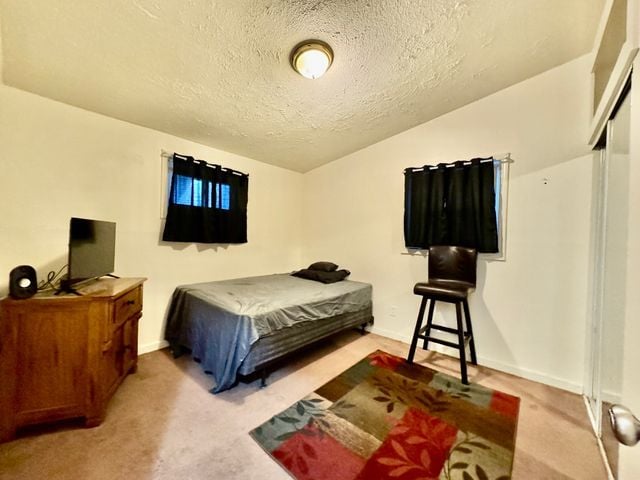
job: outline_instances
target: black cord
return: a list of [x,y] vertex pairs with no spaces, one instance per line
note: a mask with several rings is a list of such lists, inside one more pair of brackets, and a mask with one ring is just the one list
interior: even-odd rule
[[39,291],[43,290],[52,289],[58,289],[61,280],[60,276],[64,269],[68,267],[68,265],[65,265],[59,269],[58,272],[50,271],[47,275],[47,279],[40,282],[38,286]]

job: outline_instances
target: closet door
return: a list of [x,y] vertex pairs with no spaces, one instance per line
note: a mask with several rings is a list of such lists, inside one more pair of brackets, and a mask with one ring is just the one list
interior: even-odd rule
[[602,430],[603,443],[613,471],[617,469],[618,444],[612,432],[607,413],[612,404],[622,402],[622,380],[624,353],[624,329],[626,308],[628,251],[629,191],[630,95],[627,95],[615,116],[608,124],[607,161],[607,206],[606,231],[603,320],[603,350],[601,384],[602,400],[601,404],[603,421]]
[[[627,302],[624,338],[625,345],[624,352],[623,373],[622,404],[630,410],[636,417],[640,417],[640,376],[638,372],[640,364],[640,350],[638,343],[640,336],[640,296],[638,289],[640,282],[640,213],[638,209],[640,202],[640,137],[638,133],[640,129],[640,59],[636,59],[633,74],[633,87],[631,93],[630,155],[629,166],[630,171],[629,180],[629,218],[628,228],[629,238],[627,248],[628,262],[627,275]],[[635,480],[640,478],[640,443],[633,446],[620,445],[618,462],[619,480]],[[635,440],[640,439],[640,423],[636,418],[635,428],[625,430],[636,435]]]
[[625,321],[627,305],[628,249],[630,194],[630,157],[629,153],[630,137],[630,95],[627,94],[621,101],[614,115],[607,125],[605,151],[601,157],[600,184],[602,188],[600,245],[596,260],[599,271],[600,284],[597,288],[596,295],[599,329],[596,345],[599,351],[597,356],[595,380],[595,404],[597,425],[612,473],[617,476],[618,464],[618,443],[610,426],[608,412],[611,406],[622,402],[623,384],[624,344]]

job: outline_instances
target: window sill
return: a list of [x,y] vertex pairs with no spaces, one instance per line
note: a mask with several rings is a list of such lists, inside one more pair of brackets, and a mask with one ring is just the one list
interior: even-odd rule
[[[480,259],[488,261],[506,261],[506,256],[504,252],[500,252],[496,253],[481,253],[477,256]],[[399,253],[402,255],[415,256],[419,256],[424,258],[428,257],[428,249],[407,249]]]

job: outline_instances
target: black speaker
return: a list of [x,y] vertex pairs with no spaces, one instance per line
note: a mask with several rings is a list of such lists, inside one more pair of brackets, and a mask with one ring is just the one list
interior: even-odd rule
[[37,282],[36,271],[32,266],[26,265],[20,265],[11,270],[9,284],[9,293],[11,297],[18,299],[24,299],[33,296],[37,291]]

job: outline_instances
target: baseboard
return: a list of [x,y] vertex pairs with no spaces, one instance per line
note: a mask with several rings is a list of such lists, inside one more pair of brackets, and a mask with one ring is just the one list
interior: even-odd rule
[[[567,381],[563,379],[529,369],[519,367],[490,359],[482,356],[478,356],[478,362],[482,365],[497,370],[568,391],[573,393],[582,394],[583,390],[582,385]],[[374,324],[367,329],[371,332],[382,336],[410,344],[411,338],[406,336],[400,335],[395,332],[380,328]],[[139,346],[139,354],[147,353],[165,348],[169,346],[167,340],[162,340],[145,344]],[[446,350],[438,345],[435,345],[433,349],[442,353],[448,354]]]
[[582,395],[583,391],[583,385],[568,381],[564,379],[536,371],[507,364],[480,356],[478,356],[478,360],[481,365],[524,378],[568,391],[577,394]]
[[366,329],[372,333],[387,337],[396,340],[409,344],[411,341],[411,337],[407,337],[400,335],[395,332],[380,328],[374,324]]
[[142,345],[139,345],[138,349],[138,353],[141,354],[149,353],[169,346],[169,344],[165,339],[160,341],[153,342]]
[[[479,364],[487,367],[524,378],[568,391],[574,393],[583,394],[583,387],[581,384],[575,383],[550,375],[532,370],[515,366],[484,357],[479,354],[478,359]],[[409,344],[411,341],[411,337],[400,335],[394,332],[379,328],[375,325],[368,329],[373,333]],[[447,354],[452,350],[447,351],[445,348],[435,344],[433,350]]]
[[615,404],[623,402],[622,401],[621,394],[619,393],[614,393],[609,390],[603,390],[601,393],[601,401],[604,402],[611,404]]

